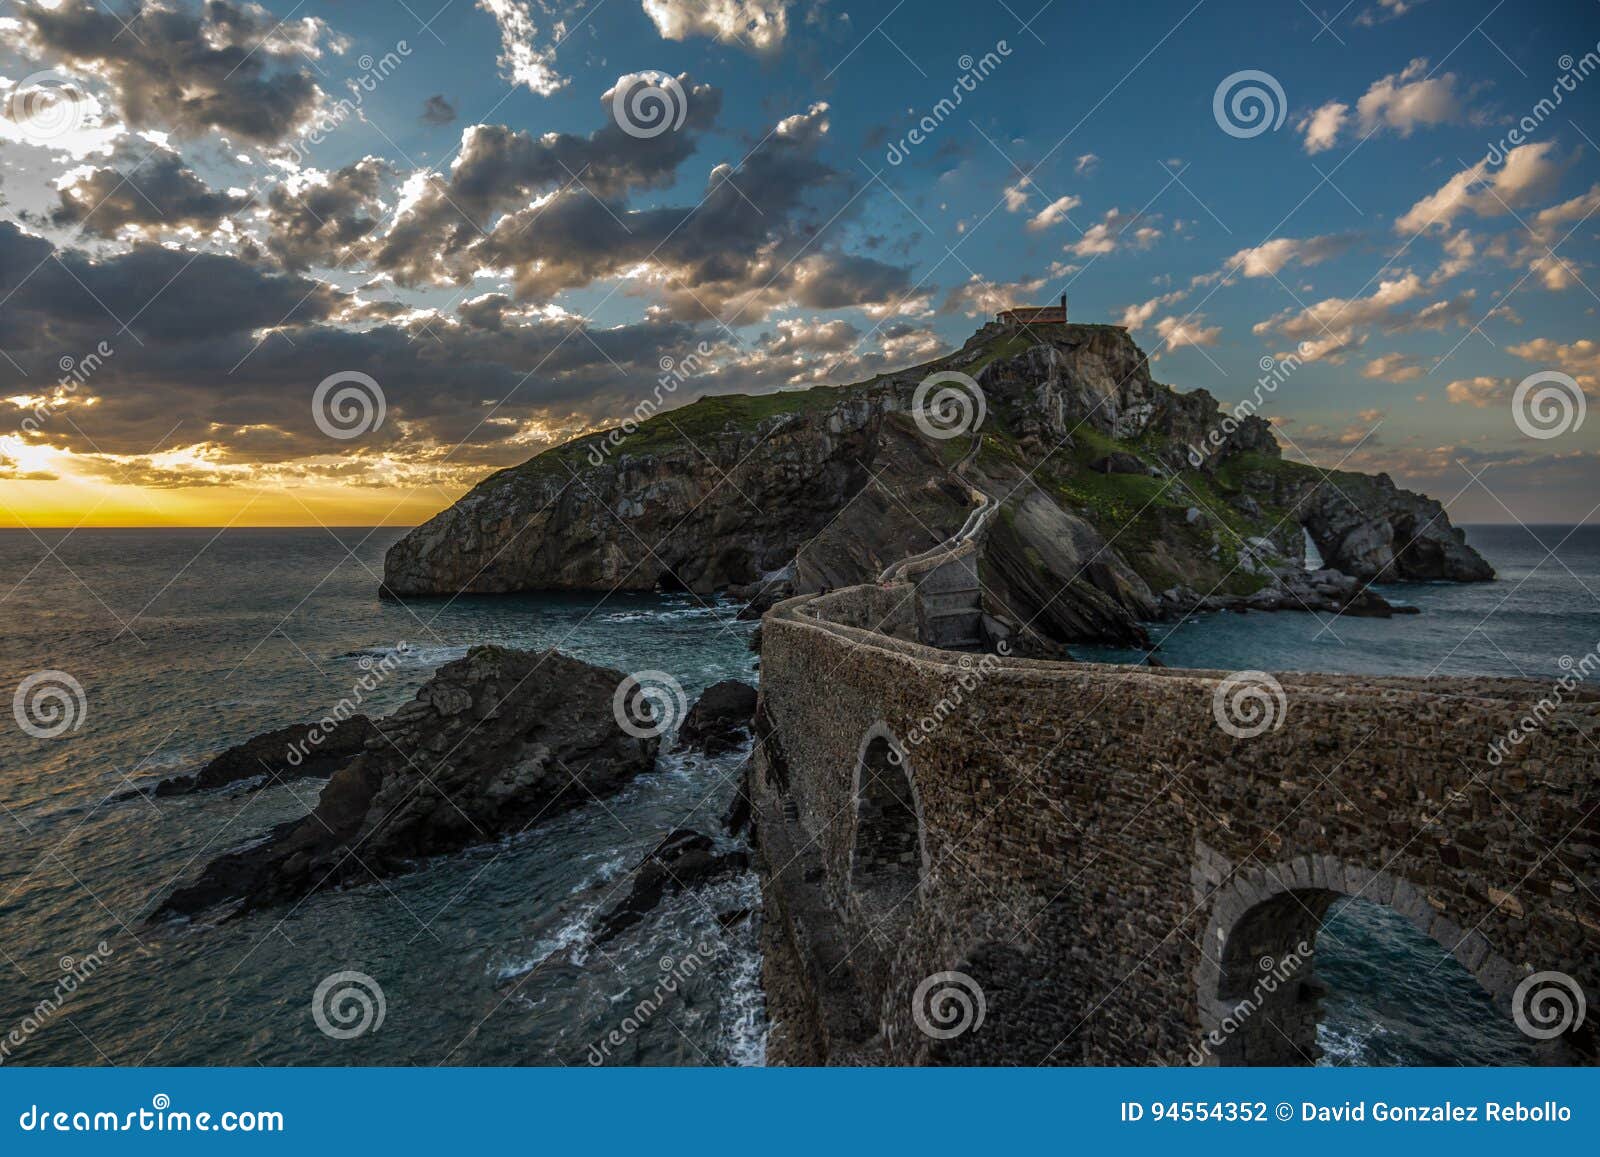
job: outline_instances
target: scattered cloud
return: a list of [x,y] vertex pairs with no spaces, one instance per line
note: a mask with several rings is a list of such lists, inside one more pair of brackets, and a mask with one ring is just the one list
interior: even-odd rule
[[451,123],[457,119],[457,112],[453,104],[441,94],[433,94],[425,100],[421,117],[424,123],[437,126]]
[[1403,234],[1417,234],[1433,228],[1450,229],[1458,216],[1468,212],[1481,217],[1499,216],[1526,204],[1549,190],[1559,176],[1561,165],[1549,157],[1553,147],[1551,141],[1520,146],[1507,153],[1502,166],[1493,169],[1486,158],[1457,173],[1435,192],[1417,202],[1395,222],[1395,232]]
[[559,23],[552,30],[554,36],[547,44],[534,20],[528,0],[477,0],[477,7],[490,14],[495,20],[500,30],[502,50],[498,63],[512,83],[524,85],[537,95],[549,96],[567,86],[569,80],[557,72],[554,64],[557,44],[565,32]]
[[643,0],[643,9],[665,40],[682,41],[694,36],[706,37],[722,43],[742,45],[752,50],[766,52],[782,44],[788,32],[788,0]]

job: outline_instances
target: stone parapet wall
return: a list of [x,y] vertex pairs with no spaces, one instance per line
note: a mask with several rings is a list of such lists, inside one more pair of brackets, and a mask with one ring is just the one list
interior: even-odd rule
[[[1501,679],[1411,679],[1282,674],[1282,725],[1251,739],[1234,738],[1218,725],[1212,702],[1227,673],[1047,662],[943,652],[873,630],[883,613],[904,634],[907,587],[859,587],[779,605],[764,620],[761,707],[788,763],[780,786],[758,744],[758,791],[816,853],[815,873],[865,1003],[880,1020],[870,1054],[888,1062],[1185,1063],[1204,1034],[1223,1023],[1244,980],[1242,948],[1271,943],[1280,955],[1318,921],[1289,914],[1298,907],[1317,916],[1334,895],[1357,895],[1394,907],[1461,961],[1508,1012],[1514,987],[1529,972],[1556,970],[1575,976],[1600,1009],[1600,695],[1569,701],[1497,765],[1487,755],[1549,687]],[[855,771],[866,736],[875,731],[897,737],[916,799],[927,863],[888,939],[852,904],[850,866],[856,826]],[[986,1020],[982,1029],[947,1041],[928,1036],[912,1017],[913,994],[930,975],[964,971],[985,988]],[[1212,1060],[1282,1060],[1244,1031],[1207,1055]],[[1593,1060],[1592,1032],[1564,1043]],[[1314,983],[1308,961],[1293,989],[1304,999]]]

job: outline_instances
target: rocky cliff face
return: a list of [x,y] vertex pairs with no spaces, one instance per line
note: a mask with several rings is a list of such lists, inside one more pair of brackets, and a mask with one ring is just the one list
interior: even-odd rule
[[[1000,500],[980,561],[987,611],[1058,641],[1138,639],[1140,620],[1220,606],[1341,608],[1360,598],[1369,611],[1383,603],[1359,584],[1312,583],[1302,574],[1307,533],[1329,567],[1361,582],[1428,579],[1478,581],[1494,575],[1434,501],[1395,487],[1389,477],[1334,473],[1283,460],[1267,423],[1254,416],[1231,420],[1206,391],[1180,393],[1152,379],[1146,357],[1120,326],[986,326],[953,355],[863,384],[763,396],[708,397],[638,426],[579,439],[495,475],[390,549],[384,587],[395,596],[546,589],[614,590],[686,587],[703,593],[748,584],[786,567],[799,591],[871,581],[887,563],[936,544],[961,526],[971,504],[970,482]],[[918,384],[938,369],[960,371],[978,382],[988,413],[963,481],[951,472],[971,441],[930,439],[908,415]]]
[[374,724],[362,750],[334,772],[311,815],[279,825],[262,843],[214,859],[195,882],[175,890],[151,919],[190,915],[229,903],[235,913],[342,885],[366,882],[399,871],[419,857],[451,851],[495,837],[613,791],[654,764],[658,739],[634,737],[623,730],[613,714],[613,695],[625,676],[551,651],[535,653],[485,646],[439,668],[413,701]]

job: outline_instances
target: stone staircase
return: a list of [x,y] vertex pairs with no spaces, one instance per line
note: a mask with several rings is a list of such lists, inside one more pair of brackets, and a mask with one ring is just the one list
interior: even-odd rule
[[965,478],[964,469],[976,456],[981,445],[981,435],[974,433],[970,450],[953,469],[953,474],[967,485],[975,506],[960,530],[942,543],[891,565],[882,572],[879,582],[910,582],[915,585],[919,640],[927,645],[956,651],[985,651],[989,649],[983,621],[982,594],[978,571],[978,548],[984,528],[997,509],[997,504],[988,494]]

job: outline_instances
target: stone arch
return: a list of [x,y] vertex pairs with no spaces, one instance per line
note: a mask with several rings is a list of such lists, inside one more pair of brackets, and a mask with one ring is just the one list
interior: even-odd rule
[[1213,896],[1197,974],[1201,1036],[1189,1058],[1192,1063],[1230,1065],[1304,1065],[1321,1055],[1315,1040],[1325,987],[1315,974],[1316,935],[1331,904],[1341,897],[1354,897],[1394,909],[1463,965],[1507,1016],[1519,973],[1477,931],[1467,931],[1435,911],[1415,884],[1388,872],[1352,866],[1334,856],[1316,855],[1238,873]]
[[903,746],[887,725],[880,722],[870,727],[859,745],[854,768],[852,794],[854,821],[849,863],[850,889],[863,917],[886,933],[893,933],[909,921],[916,893],[925,878],[928,862],[924,822],[910,763]]

